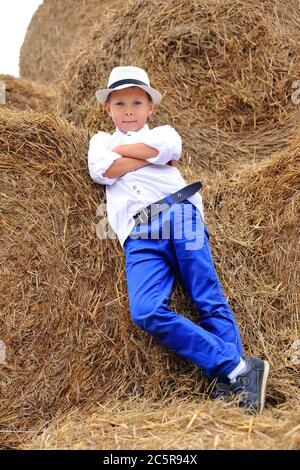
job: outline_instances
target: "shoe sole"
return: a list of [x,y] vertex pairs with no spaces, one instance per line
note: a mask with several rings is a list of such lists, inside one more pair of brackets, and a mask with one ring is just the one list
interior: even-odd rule
[[261,413],[263,411],[265,403],[266,390],[266,386],[269,373],[269,364],[267,361],[263,361],[264,363],[264,369],[263,373],[261,389],[260,404],[259,413]]

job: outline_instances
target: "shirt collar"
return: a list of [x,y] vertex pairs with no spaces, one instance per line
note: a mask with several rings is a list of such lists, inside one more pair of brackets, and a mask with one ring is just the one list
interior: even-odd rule
[[[137,134],[143,131],[148,130],[149,130],[149,127],[147,123],[139,130],[137,131],[127,131],[131,133]],[[114,134],[114,135],[118,136],[119,135],[123,136],[127,135],[127,132],[124,132],[120,130],[117,128],[116,127]]]

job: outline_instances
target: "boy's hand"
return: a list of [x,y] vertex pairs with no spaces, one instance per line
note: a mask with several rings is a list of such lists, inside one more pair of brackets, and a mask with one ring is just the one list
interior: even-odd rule
[[176,163],[176,160],[170,160],[167,164],[171,166],[175,167]]

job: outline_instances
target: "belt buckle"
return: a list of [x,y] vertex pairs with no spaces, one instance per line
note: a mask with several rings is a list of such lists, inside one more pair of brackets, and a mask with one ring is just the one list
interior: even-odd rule
[[153,218],[170,208],[170,204],[169,203],[165,201],[164,203],[160,202],[154,203],[151,205],[151,209],[144,209],[146,208],[141,209],[138,213],[133,216],[135,220],[139,222],[136,223],[146,223],[147,221],[150,217],[150,212],[151,214],[151,218]]
[[[138,217],[141,223],[146,223],[149,218],[148,212],[144,209],[142,209],[138,215]],[[145,220],[142,219],[145,215]],[[143,217],[142,217],[142,213],[143,214]]]

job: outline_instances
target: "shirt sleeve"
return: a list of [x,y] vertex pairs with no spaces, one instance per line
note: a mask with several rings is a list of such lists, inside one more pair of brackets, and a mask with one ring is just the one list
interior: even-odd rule
[[138,141],[156,149],[159,153],[156,157],[148,158],[147,161],[154,164],[163,165],[167,163],[171,160],[179,160],[181,155],[182,147],[182,142],[181,138],[174,128],[168,125],[160,126],[150,130],[150,131]]
[[119,154],[108,150],[108,144],[110,135],[104,132],[99,132],[93,136],[90,140],[89,148],[88,153],[88,165],[89,173],[93,181],[102,185],[112,185],[120,177],[114,178],[110,178],[102,176],[106,171],[113,163],[117,159],[123,157]]

